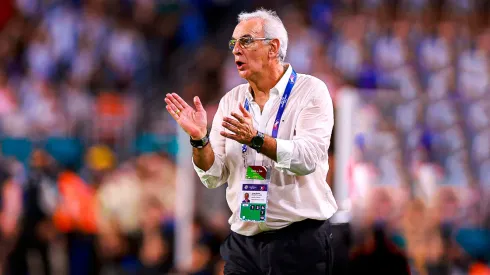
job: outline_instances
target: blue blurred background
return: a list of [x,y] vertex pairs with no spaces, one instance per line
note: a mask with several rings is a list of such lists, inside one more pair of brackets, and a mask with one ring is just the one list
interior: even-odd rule
[[[219,255],[219,245],[229,232],[227,221],[229,214],[223,188],[207,191],[189,171],[188,144],[180,141],[176,125],[165,110],[165,93],[175,92],[188,99],[198,94],[204,103],[211,123],[220,98],[235,85],[242,83],[227,44],[235,26],[237,13],[261,7],[276,9],[286,26],[290,39],[287,58],[298,72],[314,75],[327,83],[336,111],[336,123],[330,151],[330,171],[326,180],[333,190],[340,207],[335,223],[336,274],[400,274],[397,270],[409,270],[414,274],[490,274],[490,80],[489,70],[490,34],[490,0],[306,0],[302,1],[164,0],[2,0],[0,7],[0,265],[7,274],[222,274],[223,263]],[[190,220],[187,238],[181,238],[175,224],[184,219]],[[179,215],[176,206],[187,207],[191,216]],[[188,259],[185,264],[179,264],[177,253],[184,253]],[[178,203],[191,195],[193,203]],[[180,248],[187,245],[187,255]]]

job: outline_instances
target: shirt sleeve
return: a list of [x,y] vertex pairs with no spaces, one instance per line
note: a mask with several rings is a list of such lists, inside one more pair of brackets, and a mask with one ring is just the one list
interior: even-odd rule
[[315,171],[317,165],[328,158],[328,152],[334,121],[333,104],[327,87],[322,81],[319,79],[305,104],[299,114],[298,120],[295,129],[295,134],[292,140],[277,139],[277,161],[274,166],[280,170],[287,170],[297,175],[306,175]]
[[220,100],[218,109],[214,117],[210,134],[209,141],[214,153],[214,162],[209,170],[205,171],[196,166],[193,159],[193,164],[194,168],[202,183],[208,188],[216,188],[222,185],[228,180],[229,172],[225,164],[225,149],[226,137],[221,136],[220,132],[224,129],[222,122],[224,116],[225,100],[226,97]]

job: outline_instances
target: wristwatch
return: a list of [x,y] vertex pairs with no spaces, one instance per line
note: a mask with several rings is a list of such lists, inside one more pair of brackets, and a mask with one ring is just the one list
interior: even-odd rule
[[209,133],[207,133],[206,136],[201,139],[197,140],[193,140],[191,136],[190,141],[190,142],[193,147],[199,149],[204,148],[209,142]]
[[256,136],[252,138],[250,147],[254,149],[259,153],[264,143],[264,140],[265,136],[262,132],[258,131]]

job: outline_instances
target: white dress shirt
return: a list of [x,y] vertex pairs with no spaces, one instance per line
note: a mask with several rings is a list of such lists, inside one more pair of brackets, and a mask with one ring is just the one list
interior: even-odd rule
[[254,128],[270,136],[281,99],[292,72],[292,66],[288,64],[288,69],[278,83],[270,91],[270,96],[261,113],[258,103],[253,100],[248,83],[237,86],[229,92],[221,99],[218,110],[214,118],[210,135],[210,143],[215,154],[214,164],[207,172],[194,165],[196,171],[206,188],[215,188],[227,182],[226,199],[232,213],[229,222],[233,231],[243,235],[250,236],[264,231],[280,229],[292,223],[306,219],[326,220],[336,212],[337,206],[331,190],[326,181],[328,169],[328,152],[334,120],[332,101],[325,83],[311,75],[299,74],[293,88],[282,117],[277,136],[277,163],[248,147],[246,155],[247,165],[272,165],[271,182],[269,186],[268,203],[265,223],[245,222],[239,219],[241,181],[245,175],[246,171],[242,154],[242,145],[235,141],[221,136],[220,132],[226,129],[221,125],[224,117],[231,117],[232,112],[241,113],[238,106],[244,104],[246,97],[250,103],[250,112],[253,116]]

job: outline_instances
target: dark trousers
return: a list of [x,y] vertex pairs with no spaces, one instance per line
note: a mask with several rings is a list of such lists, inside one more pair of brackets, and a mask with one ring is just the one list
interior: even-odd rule
[[30,250],[38,250],[42,264],[42,273],[48,275],[52,275],[52,270],[51,263],[49,259],[49,244],[41,240],[34,235],[34,231],[31,236],[24,234],[20,236],[16,245],[13,250],[9,256],[7,266],[7,274],[14,275],[25,275],[29,274],[28,265],[28,254]]
[[70,275],[86,275],[84,274],[96,275],[100,274],[100,264],[97,257],[96,248],[96,237],[92,235],[75,232],[66,234],[67,245],[68,255],[68,270]]
[[258,274],[271,275],[296,274],[301,275],[328,275],[332,274],[333,256],[331,227],[329,221],[305,220],[303,221],[294,223],[283,229],[261,233],[250,237],[245,236],[232,232],[224,242],[221,247],[221,255],[225,262],[224,275],[236,275],[241,274],[260,275]]

